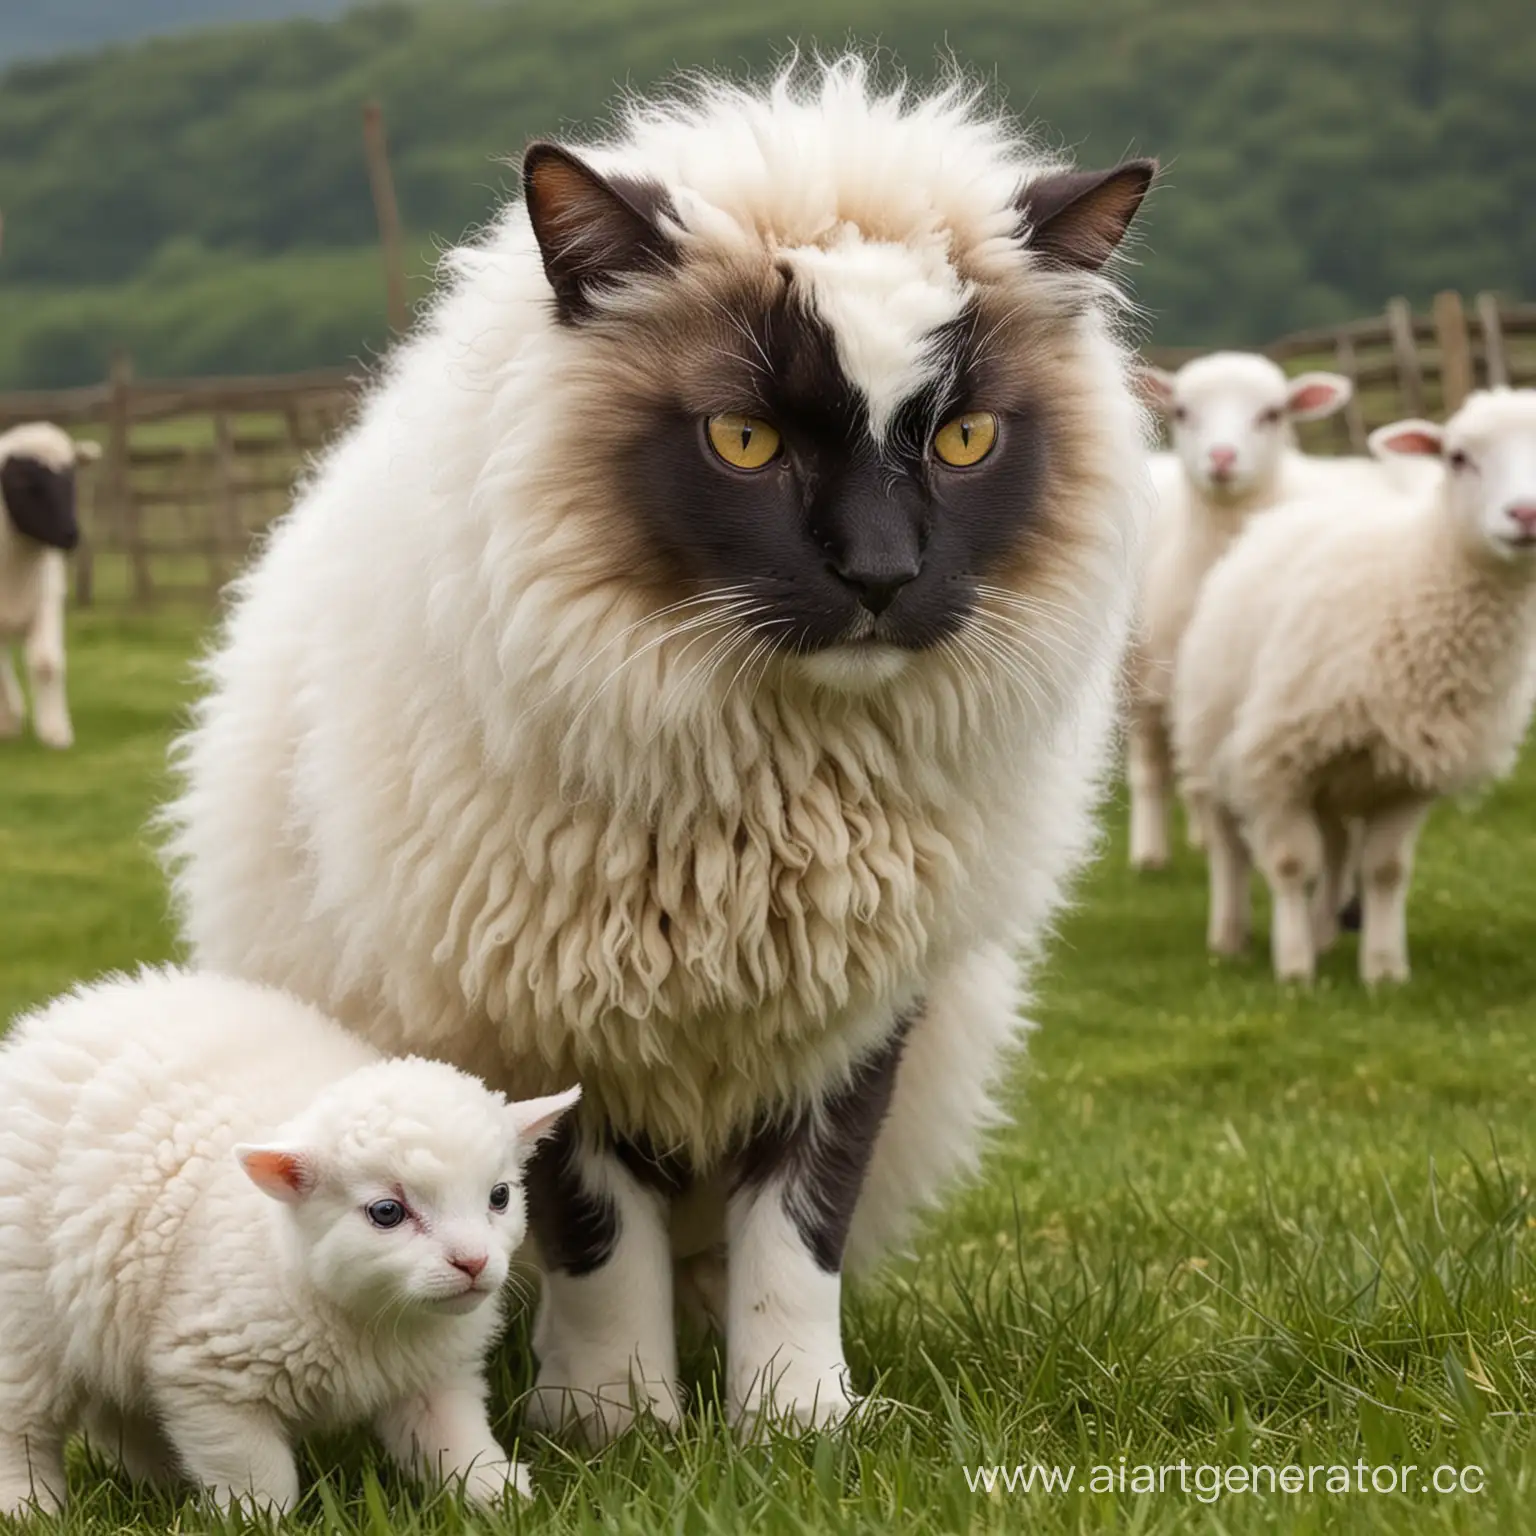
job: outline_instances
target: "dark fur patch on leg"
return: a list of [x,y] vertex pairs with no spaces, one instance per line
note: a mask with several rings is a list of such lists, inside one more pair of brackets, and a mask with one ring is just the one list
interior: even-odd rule
[[848,1082],[828,1093],[813,1112],[769,1122],[750,1141],[738,1158],[734,1190],[760,1186],[779,1176],[786,1210],[819,1267],[830,1274],[839,1271],[853,1216],[877,1136],[888,1112],[905,1041],[917,1013],[900,1018],[885,1042],[857,1063]]
[[612,1145],[613,1153],[640,1185],[673,1199],[687,1192],[695,1180],[692,1165],[686,1155],[676,1152],[657,1152],[644,1137],[631,1139],[615,1139]]
[[619,1238],[618,1214],[611,1196],[592,1190],[582,1175],[581,1162],[582,1151],[577,1127],[568,1117],[538,1145],[524,1175],[529,1222],[546,1266],[574,1276],[589,1274],[610,1260]]

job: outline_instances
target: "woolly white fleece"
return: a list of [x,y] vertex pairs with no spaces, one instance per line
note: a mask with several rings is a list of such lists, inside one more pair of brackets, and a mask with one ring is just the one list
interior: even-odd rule
[[[997,640],[912,655],[882,683],[831,689],[793,657],[767,658],[754,688],[701,663],[697,634],[614,574],[566,470],[578,424],[596,421],[590,348],[580,329],[557,325],[525,209],[519,203],[448,265],[455,281],[246,578],[209,670],[210,690],[177,757],[184,780],[169,841],[186,936],[203,962],[295,988],[385,1047],[439,1054],[527,1093],[575,1081],[611,1125],[708,1167],[769,1108],[809,1102],[924,998],[851,1237],[850,1258],[867,1261],[902,1233],[907,1215],[975,1161],[1005,1049],[1021,1035],[1017,959],[1033,956],[1093,838],[1144,501],[1144,421],[1102,304],[1083,303],[1073,370],[1090,458],[1071,548],[1052,555],[1048,595],[1000,610]],[[850,372],[875,404],[910,382],[926,328],[964,296],[954,263],[963,248],[970,273],[1029,270],[1016,232],[1018,190],[1052,164],[954,90],[925,100],[876,95],[857,60],[826,65],[808,95],[783,80],[765,94],[714,84],[686,103],[636,106],[619,140],[587,153],[597,167],[660,181],[678,211],[681,239],[720,252],[773,250],[815,274],[816,303]],[[1092,298],[1109,284],[1043,277]],[[888,308],[860,302],[868,282],[894,296]]]
[[[64,1500],[62,1440],[80,1421],[137,1476],[191,1476],[224,1502],[244,1496],[286,1508],[299,1491],[289,1440],[305,1430],[372,1420],[391,1454],[410,1470],[466,1482],[470,1495],[487,1500],[528,1482],[493,1439],[486,1419],[481,1362],[500,1325],[498,1295],[526,1226],[518,1169],[530,1142],[570,1100],[513,1105],[449,1066],[415,1059],[382,1062],[371,1048],[305,1003],[241,981],[165,970],[85,987],[18,1021],[0,1051],[0,1510],[13,1514],[31,1499],[53,1508]],[[402,1202],[410,1217],[388,1231],[372,1223],[364,1208],[381,1199]],[[491,1191],[509,1185],[506,1210],[492,1209]]]
[[[49,747],[68,748],[74,740],[65,691],[64,613],[68,586],[66,555],[60,550],[45,547],[18,534],[0,507],[0,738],[19,735],[26,719],[25,701],[9,655],[9,642],[21,640],[33,696],[34,724],[39,740]],[[97,444],[77,441],[50,422],[25,423],[0,434],[0,464],[13,455],[28,456],[60,471],[99,457]]]
[[[1348,819],[1364,818],[1362,975],[1368,980],[1400,978],[1408,972],[1402,908],[1414,836],[1430,803],[1506,774],[1513,765],[1536,698],[1536,551],[1511,509],[1536,506],[1536,391],[1476,393],[1443,429],[1447,472],[1418,502],[1317,499],[1281,509],[1254,523],[1207,578],[1179,652],[1173,698],[1176,763],[1195,794],[1213,796],[1221,846],[1212,848],[1212,947],[1237,948],[1246,937],[1246,855],[1236,836],[1240,828],[1277,895],[1276,966],[1282,975],[1310,976],[1316,944],[1331,936],[1331,903]],[[1311,925],[1296,904],[1313,886],[1320,892]],[[1408,423],[1435,438],[1441,429]],[[1398,427],[1375,434],[1390,441]]]

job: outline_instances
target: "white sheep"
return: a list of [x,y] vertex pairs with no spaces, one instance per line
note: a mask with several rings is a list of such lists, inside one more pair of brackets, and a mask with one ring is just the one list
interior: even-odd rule
[[1235,952],[1248,938],[1250,857],[1256,860],[1274,892],[1273,963],[1280,978],[1309,979],[1318,950],[1332,940],[1351,822],[1358,821],[1362,909],[1361,976],[1369,983],[1407,978],[1405,905],[1416,836],[1432,803],[1500,777],[1513,766],[1536,699],[1536,391],[1502,389],[1474,394],[1443,428],[1421,421],[1400,422],[1373,435],[1376,449],[1404,455],[1436,455],[1447,468],[1434,487],[1405,507],[1388,494],[1373,501],[1334,496],[1313,498],[1255,522],[1208,577],[1179,652],[1174,695],[1174,759],[1194,793],[1204,798],[1211,886],[1208,944],[1216,952]]
[[64,612],[67,589],[66,555],[80,540],[75,504],[75,468],[100,456],[98,444],[73,439],[54,424],[39,422],[18,426],[0,435],[0,493],[5,515],[0,517],[0,738],[19,735],[25,722],[25,701],[8,652],[12,643],[21,640],[32,693],[34,727],[39,740],[49,747],[67,748],[74,742],[65,689]]
[[[1205,576],[1253,514],[1304,495],[1357,490],[1374,494],[1384,486],[1408,491],[1432,474],[1424,468],[1357,456],[1323,457],[1304,455],[1295,445],[1294,422],[1326,418],[1347,404],[1354,386],[1341,374],[1311,371],[1289,380],[1277,364],[1257,353],[1219,352],[1191,361],[1175,373],[1147,367],[1142,374],[1143,393],[1168,419],[1173,450],[1152,455],[1150,469],[1158,504],[1142,592],[1139,638],[1131,657],[1128,775],[1131,808],[1130,855],[1133,868],[1160,868],[1168,861],[1167,804],[1172,777],[1167,723],[1175,654]],[[1199,819],[1190,808],[1191,842],[1198,844]]]

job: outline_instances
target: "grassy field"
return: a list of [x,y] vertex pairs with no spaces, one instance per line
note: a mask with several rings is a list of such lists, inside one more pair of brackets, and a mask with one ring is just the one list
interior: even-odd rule
[[[1217,966],[1202,954],[1202,871],[1188,853],[1166,877],[1133,880],[1122,866],[1121,819],[1042,980],[1039,1029],[1013,1095],[1019,1125],[1000,1139],[986,1176],[929,1229],[914,1260],[854,1293],[846,1320],[855,1374],[883,1403],[848,1434],[735,1449],[711,1404],[715,1359],[698,1353],[690,1365],[699,1408],[675,1439],[640,1433],[594,1461],[550,1442],[525,1443],[539,1497],[504,1520],[472,1516],[401,1483],[352,1442],[310,1448],[315,1488],[293,1523],[317,1532],[599,1529],[622,1532],[851,1531],[1498,1531],[1536,1530],[1536,1462],[1527,1421],[1536,1407],[1532,1198],[1526,1184],[1536,1136],[1536,763],[1529,753],[1522,774],[1471,810],[1441,807],[1426,834],[1413,904],[1414,982],[1380,998],[1359,989],[1349,940],[1311,994],[1276,989],[1259,959]],[[197,617],[76,617],[70,651],[78,748],[59,758],[26,741],[0,744],[0,1006],[8,1013],[83,975],[172,953],[163,894],[140,829],[163,784],[163,745],[188,688]],[[1203,1465],[1346,1466],[1417,1465],[1406,1492],[1300,1492],[1211,1494]],[[207,1516],[133,1490],[78,1460],[70,1530],[208,1530]],[[1036,1463],[1073,1469],[1069,1493],[971,1491],[966,1467]],[[497,1378],[508,1439],[530,1371],[521,1321]],[[1188,1463],[1191,1492],[1135,1493],[1137,1466]],[[1465,1468],[1480,1492],[1423,1492],[1433,1467]]]

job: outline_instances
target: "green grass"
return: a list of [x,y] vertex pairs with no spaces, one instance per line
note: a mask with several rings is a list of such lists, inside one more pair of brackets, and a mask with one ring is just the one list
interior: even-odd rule
[[[1425,837],[1411,916],[1416,975],[1409,987],[1373,999],[1354,980],[1348,940],[1311,994],[1275,988],[1260,960],[1212,965],[1201,951],[1203,880],[1192,855],[1157,880],[1124,871],[1121,818],[1041,981],[1040,1028],[1013,1096],[1019,1126],[1002,1136],[985,1176],[929,1228],[916,1259],[855,1292],[846,1317],[854,1373],[891,1404],[847,1434],[736,1449],[711,1406],[714,1357],[697,1351],[690,1372],[701,1407],[674,1439],[641,1432],[594,1461],[546,1441],[525,1444],[540,1493],[530,1508],[501,1520],[470,1516],[397,1480],[354,1440],[310,1448],[316,1486],[294,1523],[316,1533],[566,1529],[700,1533],[754,1530],[1493,1531],[1536,1530],[1536,1466],[1527,1425],[1536,1402],[1530,1165],[1536,1138],[1536,757],[1474,811],[1440,807]],[[60,758],[25,742],[0,744],[0,1005],[11,1011],[83,975],[171,953],[164,897],[140,829],[163,784],[163,744],[187,691],[196,617],[76,616],[70,654],[79,746]],[[1190,1493],[971,1494],[962,1468],[968,1463],[1120,1464],[1125,1463],[1477,1464],[1486,1472],[1481,1495],[1237,1494],[1207,1505]],[[93,1533],[210,1528],[199,1511],[136,1492],[78,1461],[70,1528]],[[522,1323],[495,1374],[508,1437],[530,1372]]]

